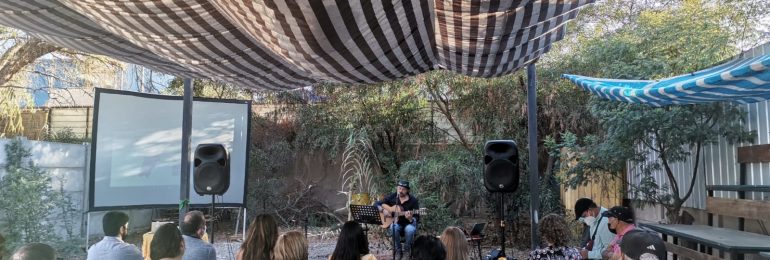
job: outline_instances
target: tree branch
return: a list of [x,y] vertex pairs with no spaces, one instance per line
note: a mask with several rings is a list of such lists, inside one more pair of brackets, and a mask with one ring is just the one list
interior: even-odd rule
[[14,77],[17,73],[40,57],[46,54],[63,49],[61,47],[55,46],[41,40],[35,38],[31,38],[23,42],[18,43],[6,51],[0,58],[0,86],[4,85]]
[[701,148],[701,142],[697,142],[696,145],[696,152],[695,154],[696,158],[694,164],[695,165],[693,170],[692,179],[689,187],[687,192],[683,198],[682,197],[682,201],[686,201],[690,196],[693,190],[696,180],[699,163]]
[[675,201],[680,199],[678,184],[668,163],[666,156],[666,152],[665,148],[660,141],[658,131],[654,131],[655,140],[658,140],[658,144],[660,152],[659,157],[661,160],[670,183],[671,183],[672,192],[674,196]]
[[463,132],[460,128],[453,115],[451,112],[450,107],[449,98],[442,94],[438,92],[437,86],[428,83],[428,93],[438,102],[436,102],[438,110],[449,122],[458,137],[457,137],[461,143],[467,150],[472,151],[472,147],[465,136]]

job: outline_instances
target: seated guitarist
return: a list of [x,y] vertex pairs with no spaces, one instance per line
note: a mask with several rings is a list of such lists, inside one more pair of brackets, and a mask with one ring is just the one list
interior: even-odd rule
[[[418,214],[413,215],[411,211],[419,209],[419,203],[417,199],[409,193],[410,187],[408,181],[400,180],[397,184],[397,192],[393,193],[386,197],[381,201],[374,203],[378,210],[386,216],[398,216],[398,219],[390,227],[391,233],[396,245],[396,259],[400,259],[402,255],[400,239],[400,231],[404,231],[406,237],[404,252],[409,253],[413,242],[415,233],[417,228]],[[402,211],[402,215],[397,213]]]

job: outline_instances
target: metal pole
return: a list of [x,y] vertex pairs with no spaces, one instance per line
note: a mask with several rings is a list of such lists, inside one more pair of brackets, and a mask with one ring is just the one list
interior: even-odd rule
[[243,217],[242,234],[242,240],[245,241],[246,233],[245,235],[246,230],[247,218],[247,212],[246,208],[244,208],[243,213]]
[[242,208],[239,208],[238,211],[236,218],[236,224],[234,230],[234,234],[237,235],[238,228],[239,228],[241,212]]
[[506,255],[505,250],[506,252],[505,243],[505,231],[504,206],[503,193],[499,191],[499,198],[498,196],[499,203],[499,207],[498,214],[500,226],[499,230],[500,234],[501,244],[501,253],[498,257],[506,257]]
[[528,108],[528,122],[529,156],[529,175],[530,197],[531,229],[531,245],[532,249],[538,248],[539,240],[538,231],[539,213],[539,182],[538,159],[537,124],[536,75],[535,63],[530,63],[527,68],[528,90],[527,94],[528,98],[527,106]]
[[211,244],[214,244],[214,230],[215,212],[214,214],[215,206],[215,195],[212,194],[212,200],[211,207],[210,220],[211,228],[209,234],[210,232],[210,236],[209,240]]
[[86,234],[85,247],[87,251],[89,247],[90,229],[90,222],[91,224],[90,217],[90,212],[87,212],[86,229]]
[[190,148],[192,121],[192,105],[193,107],[192,79],[186,77],[183,82],[184,89],[183,104],[182,136],[181,164],[180,185],[180,197],[179,224],[183,223],[184,217],[188,210],[190,174]]

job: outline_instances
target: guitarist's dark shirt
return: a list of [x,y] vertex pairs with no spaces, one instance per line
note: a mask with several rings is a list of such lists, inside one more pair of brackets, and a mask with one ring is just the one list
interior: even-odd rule
[[[376,203],[377,206],[384,204],[391,206],[400,205],[404,211],[413,210],[419,210],[419,204],[418,199],[413,196],[409,193],[409,199],[403,204],[401,204],[397,193],[392,193],[383,199],[383,200]],[[400,216],[397,222],[400,226],[404,226],[410,224],[410,221],[404,216]],[[415,214],[417,215],[413,215],[413,218],[416,222],[419,215]]]

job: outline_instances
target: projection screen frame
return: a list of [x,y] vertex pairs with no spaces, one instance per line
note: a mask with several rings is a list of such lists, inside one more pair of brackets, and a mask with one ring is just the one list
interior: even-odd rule
[[[95,88],[94,97],[94,107],[92,121],[92,126],[91,149],[89,157],[88,194],[88,208],[87,213],[92,212],[115,210],[140,209],[177,208],[180,204],[148,204],[117,206],[103,206],[95,207],[94,204],[95,171],[98,127],[98,121],[100,97],[102,93],[130,96],[162,100],[174,100],[183,101],[183,96],[173,96],[134,92],[100,88]],[[217,207],[234,208],[246,208],[247,190],[249,175],[249,161],[250,151],[249,146],[251,135],[252,100],[221,99],[194,97],[192,102],[209,102],[220,103],[243,104],[247,104],[246,140],[243,196],[241,203],[229,203],[217,202]],[[190,203],[188,207],[209,207],[211,203],[199,204],[194,204]],[[190,174],[193,174],[191,169]]]

